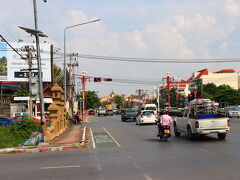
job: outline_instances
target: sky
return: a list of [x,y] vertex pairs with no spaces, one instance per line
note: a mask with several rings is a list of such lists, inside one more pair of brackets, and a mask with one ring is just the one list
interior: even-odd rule
[[[87,82],[87,89],[97,91],[100,96],[108,95],[112,90],[120,95],[124,94],[128,95],[134,93],[140,88],[146,90],[152,91],[155,86],[161,82],[166,72],[170,72],[175,79],[181,79],[186,80],[195,72],[205,68],[212,72],[224,69],[234,69],[239,73],[239,63],[204,63],[213,58],[240,58],[240,0],[129,0],[93,0],[89,1],[77,0],[47,0],[46,4],[42,0],[38,0],[37,4],[39,29],[49,36],[46,41],[54,44],[54,47],[59,48],[59,52],[63,52],[63,36],[64,28],[72,25],[81,23],[100,18],[101,21],[68,29],[66,32],[66,49],[67,53],[76,53],[90,55],[122,57],[155,58],[162,59],[166,58],[183,59],[202,59],[203,63],[190,64],[174,63],[146,63],[106,61],[90,59],[78,58],[79,65],[75,73],[78,74],[82,71],[87,71],[89,76],[113,78],[113,82],[103,82],[99,83]],[[22,39],[29,42],[32,38],[17,27],[20,26],[34,28],[33,9],[32,0],[1,0],[0,13],[0,34],[4,36],[8,41],[12,42]],[[120,79],[130,79],[138,82],[140,84],[120,83]],[[63,59],[56,59],[54,62],[63,68]],[[153,85],[147,84],[142,80],[157,83]]]

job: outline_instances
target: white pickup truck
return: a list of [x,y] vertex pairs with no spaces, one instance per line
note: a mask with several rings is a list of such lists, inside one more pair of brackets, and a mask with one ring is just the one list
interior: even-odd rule
[[173,124],[175,136],[180,136],[182,132],[186,132],[189,139],[191,139],[194,137],[201,135],[206,135],[214,133],[217,134],[219,139],[225,139],[226,135],[228,132],[230,128],[230,121],[228,117],[225,117],[216,113],[203,113],[198,115],[194,114],[194,110],[190,108],[186,108],[188,109],[183,110],[180,115],[173,120]]

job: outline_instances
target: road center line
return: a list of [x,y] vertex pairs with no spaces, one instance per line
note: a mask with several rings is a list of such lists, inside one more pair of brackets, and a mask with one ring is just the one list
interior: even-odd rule
[[117,145],[120,149],[121,146],[120,145],[112,135],[103,127],[102,127],[104,130],[112,139]]
[[93,137],[92,129],[90,127],[90,132],[93,146],[94,150],[96,147],[95,141]]
[[78,168],[81,166],[55,166],[51,167],[43,167],[39,168],[44,170],[45,169],[56,169],[69,168]]

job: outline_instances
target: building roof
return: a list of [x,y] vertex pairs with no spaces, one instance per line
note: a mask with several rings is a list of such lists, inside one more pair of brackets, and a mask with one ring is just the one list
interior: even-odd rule
[[214,72],[215,73],[234,73],[236,71],[233,69],[222,69],[222,70]]
[[197,79],[201,78],[202,75],[208,75],[208,70],[206,69],[205,69],[198,71],[200,73],[193,79]]

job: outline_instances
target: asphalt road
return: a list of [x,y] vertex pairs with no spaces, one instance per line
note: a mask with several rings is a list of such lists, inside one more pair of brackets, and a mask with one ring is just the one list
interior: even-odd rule
[[62,179],[111,180],[173,180],[177,179],[182,180],[198,180],[202,179],[221,180],[240,179],[240,119],[231,119],[231,129],[225,141],[220,141],[214,136],[206,136],[190,142],[185,135],[178,137],[172,136],[168,142],[160,142],[156,135],[156,125],[136,126],[135,122],[121,122],[120,116],[112,116],[102,117],[92,116],[90,122],[86,125],[91,128],[95,144],[90,145],[89,150],[67,151],[32,154],[24,154],[0,156],[0,179],[57,179]]

